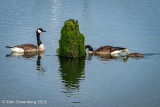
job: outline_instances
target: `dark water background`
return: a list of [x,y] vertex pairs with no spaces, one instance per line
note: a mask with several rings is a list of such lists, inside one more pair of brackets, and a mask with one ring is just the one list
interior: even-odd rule
[[[160,29],[160,0],[135,0],[137,1],[124,0],[67,0],[69,1],[61,0],[1,0],[0,7],[0,69],[0,107],[26,107],[30,106],[43,107],[61,107],[65,106],[70,107],[156,107],[160,106]],[[60,32],[64,22],[69,19],[77,19],[79,23],[80,31],[85,37],[85,44],[89,44],[95,49],[100,46],[107,45],[126,47],[128,48],[130,52],[139,52],[144,54],[144,58],[128,58],[124,57],[116,58],[111,58],[93,55],[94,56],[87,55],[86,58],[76,59],[71,60],[57,57],[56,50],[58,47],[58,41],[60,37]],[[36,36],[35,30],[40,27],[44,29],[48,32],[41,34],[41,39],[46,48],[45,52],[34,55],[14,55],[10,50],[5,48],[6,45],[12,46],[17,44],[30,43],[36,44]],[[38,103],[39,100],[47,101],[47,104],[17,104],[13,102],[17,100],[24,101],[35,101]]]

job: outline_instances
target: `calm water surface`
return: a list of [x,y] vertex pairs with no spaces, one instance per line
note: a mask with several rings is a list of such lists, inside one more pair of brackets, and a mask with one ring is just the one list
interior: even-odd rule
[[[126,0],[78,0],[41,0],[43,1],[35,0],[1,0],[0,7],[0,58],[0,107],[26,107],[30,106],[43,107],[100,107],[156,107],[160,106],[160,44],[160,0],[138,0],[134,1]],[[100,46],[107,45],[119,46],[128,48],[130,52],[139,52],[144,54],[144,58],[126,58],[122,52],[122,56],[117,58],[92,55],[88,55],[84,58],[78,59],[73,59],[59,58],[56,53],[56,49],[58,48],[58,41],[60,37],[60,32],[65,20],[72,19],[70,18],[79,20],[80,31],[85,35],[85,44],[89,44],[95,49]],[[5,48],[6,45],[12,46],[17,44],[30,43],[36,44],[36,29],[41,27],[48,32],[41,34],[41,39],[46,49],[44,53],[32,54],[16,54]],[[18,103],[17,101],[31,101],[37,104]],[[43,103],[39,101],[43,99]]]

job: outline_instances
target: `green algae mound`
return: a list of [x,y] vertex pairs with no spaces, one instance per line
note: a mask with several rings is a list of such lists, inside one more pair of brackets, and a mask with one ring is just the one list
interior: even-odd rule
[[61,30],[61,36],[59,41],[59,45],[58,54],[59,56],[68,57],[81,57],[86,55],[85,47],[84,43],[85,39],[83,34],[80,33],[79,29],[78,20],[76,20],[76,23],[74,19],[70,19],[66,21],[65,21],[64,25]]

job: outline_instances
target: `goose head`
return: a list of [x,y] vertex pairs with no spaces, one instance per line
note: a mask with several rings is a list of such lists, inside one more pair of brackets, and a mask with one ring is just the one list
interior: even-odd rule
[[37,31],[39,34],[43,32],[47,32],[41,28],[38,28]]

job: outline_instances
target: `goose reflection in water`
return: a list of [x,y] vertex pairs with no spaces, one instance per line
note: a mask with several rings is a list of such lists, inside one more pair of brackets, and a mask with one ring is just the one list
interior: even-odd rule
[[65,89],[61,92],[66,93],[67,96],[70,97],[70,95],[74,94],[75,92],[79,92],[80,83],[83,79],[84,81],[85,75],[84,69],[85,67],[85,57],[77,58],[71,58],[73,59],[68,58],[58,57],[59,59],[60,65],[59,70],[62,80],[62,85],[64,86],[63,89]]
[[42,73],[46,71],[44,67],[41,66],[41,60],[44,55],[44,51],[41,52],[20,52],[22,53],[18,52],[11,52],[11,53],[6,55],[7,59],[8,58],[16,57],[25,59],[34,58],[35,56],[39,56],[37,57],[36,66],[37,64],[36,70],[40,71],[37,73],[40,75],[44,74]]
[[94,55],[96,56],[100,59],[102,60],[106,60],[117,59],[122,59],[124,57],[120,54],[118,54],[114,56],[110,55]]
[[86,56],[86,60],[92,60],[94,56],[97,58],[102,61],[110,61],[114,60],[121,61],[127,63],[129,59],[130,58],[138,60],[142,59],[144,57],[132,57],[124,55],[118,54],[114,56],[110,55],[99,55],[93,54],[89,54]]
[[124,61],[122,60],[126,57],[120,54],[117,54],[113,56],[111,55],[100,55],[92,54],[88,54],[86,58],[88,60],[92,60],[93,56],[94,56],[100,60],[103,61],[117,60],[121,60]]

